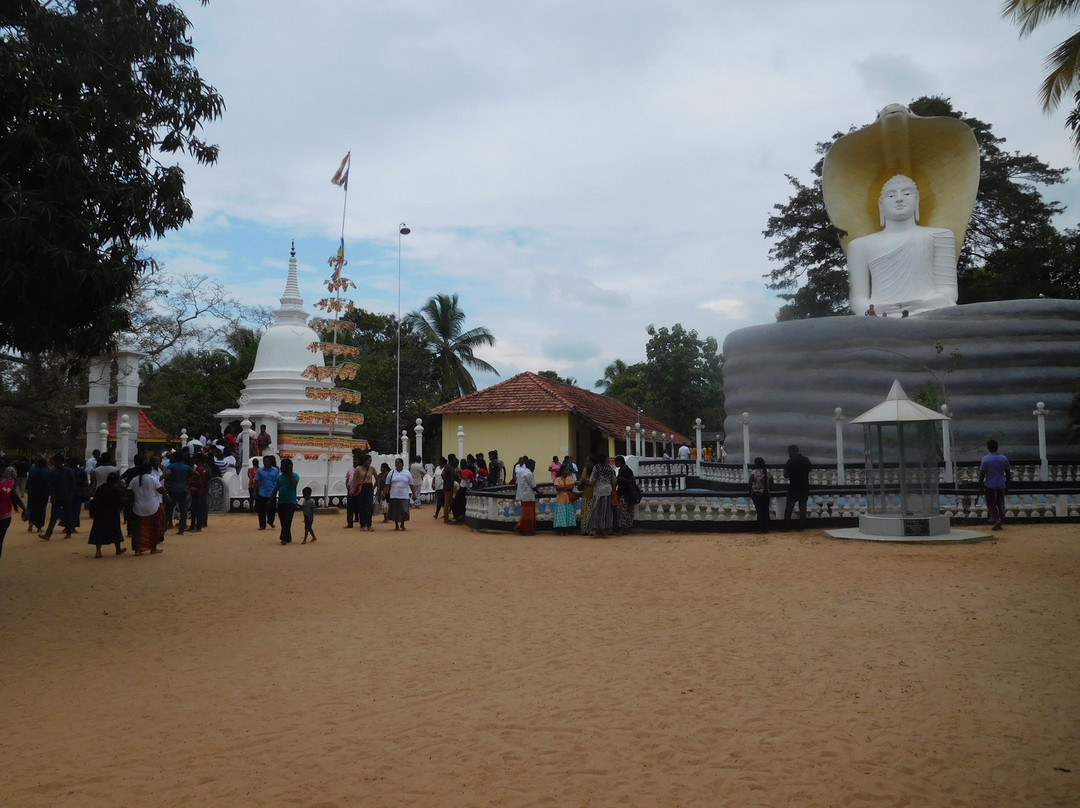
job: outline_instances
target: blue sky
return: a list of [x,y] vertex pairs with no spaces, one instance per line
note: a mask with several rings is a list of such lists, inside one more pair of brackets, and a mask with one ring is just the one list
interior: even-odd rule
[[[956,107],[991,124],[1009,149],[1036,154],[1055,167],[1075,165],[1061,113],[1045,117],[1036,98],[1046,52],[1075,29],[1065,21],[1023,40],[992,0],[908,0],[902,3],[830,0],[737,4],[707,0],[544,2],[315,0],[302,6],[281,0],[183,0],[193,26],[199,72],[224,95],[228,111],[204,133],[222,148],[218,165],[188,169],[188,191],[197,213],[191,225],[148,248],[170,272],[210,274],[245,302],[276,307],[284,286],[291,241],[296,243],[302,293],[311,310],[341,232],[343,192],[328,181],[346,152],[353,153],[344,235],[356,306],[383,313],[397,312],[399,221],[413,230],[401,240],[401,310],[414,310],[436,292],[457,292],[470,326],[484,325],[496,335],[496,345],[480,353],[507,378],[521,371],[553,369],[589,388],[613,359],[643,360],[648,326],[681,324],[720,341],[734,329],[771,321],[780,303],[764,286],[770,244],[761,235],[773,205],[789,199],[788,173],[808,182],[816,143],[853,124],[870,124],[880,107],[931,93],[949,96]],[[1076,179],[1048,194],[1070,205],[1061,226],[1076,226],[1080,212]]]

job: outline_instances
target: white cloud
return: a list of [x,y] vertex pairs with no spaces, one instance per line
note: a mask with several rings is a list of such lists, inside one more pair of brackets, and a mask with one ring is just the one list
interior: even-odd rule
[[[1061,115],[1048,119],[1038,110],[1037,91],[1046,50],[1073,31],[1064,24],[1021,41],[996,2],[919,0],[884,5],[857,0],[779,1],[758,9],[702,0],[490,3],[408,0],[390,5],[362,0],[322,0],[304,7],[282,0],[235,0],[188,6],[202,76],[223,91],[228,111],[205,132],[222,150],[218,166],[188,166],[188,189],[198,216],[190,227],[151,248],[169,262],[224,277],[244,301],[276,307],[295,239],[304,295],[311,305],[341,232],[343,193],[328,182],[344,152],[352,149],[353,161],[344,231],[358,306],[375,311],[397,311],[399,222],[405,219],[414,232],[402,240],[401,301],[407,312],[436,292],[458,292],[471,325],[487,326],[499,342],[479,354],[503,373],[551,368],[589,384],[616,357],[632,363],[644,358],[645,324],[682,324],[721,341],[734,327],[771,321],[781,302],[764,287],[769,245],[761,234],[773,206],[789,198],[786,172],[808,180],[817,143],[854,124],[868,124],[883,105],[931,93],[946,94],[957,107],[991,123],[1012,149],[1036,153],[1055,166],[1074,163]],[[1080,203],[1073,181],[1048,195]]]

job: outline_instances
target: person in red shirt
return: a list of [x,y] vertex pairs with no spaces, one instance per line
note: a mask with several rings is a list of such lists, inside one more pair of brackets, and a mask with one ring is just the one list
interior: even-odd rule
[[15,489],[16,473],[14,467],[8,467],[3,471],[3,476],[0,480],[0,553],[2,553],[3,542],[12,519],[13,509],[23,511],[25,517],[25,508]]

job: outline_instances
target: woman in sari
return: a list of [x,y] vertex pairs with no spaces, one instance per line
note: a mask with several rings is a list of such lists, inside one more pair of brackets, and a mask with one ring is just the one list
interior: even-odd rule
[[113,471],[108,474],[105,482],[98,486],[91,501],[92,525],[87,543],[96,546],[96,558],[102,557],[101,549],[104,544],[114,544],[117,556],[127,551],[122,547],[124,532],[121,523],[121,514],[123,510],[124,489],[120,482],[120,475],[118,471]]
[[576,527],[576,515],[574,505],[576,484],[569,464],[563,463],[553,483],[556,496],[555,500],[553,526],[557,534],[564,536],[568,535],[570,529]]
[[594,494],[593,485],[591,479],[591,474],[594,467],[594,460],[592,456],[587,456],[578,486],[581,492],[580,531],[582,535],[587,535],[589,531],[588,527]]
[[395,469],[387,474],[384,491],[384,495],[389,502],[389,517],[395,524],[395,531],[405,530],[405,522],[410,519],[410,505],[415,489],[412,474],[404,469],[404,462],[400,457],[395,460]]
[[594,467],[590,476],[593,487],[593,500],[588,523],[588,530],[590,534],[595,533],[600,537],[606,537],[610,534],[613,523],[613,512],[611,498],[616,477],[615,471],[603,454],[597,454],[594,458]]
[[617,469],[616,490],[618,501],[616,508],[616,534],[629,533],[634,525],[637,502],[637,488],[632,470],[627,465],[623,456],[616,456],[615,465]]
[[137,475],[128,482],[128,490],[133,493],[132,511],[135,523],[132,527],[132,541],[135,548],[135,555],[141,555],[148,550],[152,554],[162,552],[157,546],[161,539],[164,529],[164,519],[161,503],[161,496],[163,489],[159,480],[152,472],[152,466],[149,460],[144,459],[139,462]]

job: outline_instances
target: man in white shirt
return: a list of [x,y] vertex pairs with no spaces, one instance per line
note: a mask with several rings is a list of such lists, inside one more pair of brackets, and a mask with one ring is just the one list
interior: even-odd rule
[[684,444],[678,448],[678,459],[681,461],[689,461],[691,458],[691,451],[689,445]]
[[444,487],[443,472],[446,462],[446,457],[440,457],[438,466],[434,469],[433,476],[433,484],[435,507],[434,518],[439,518],[439,512],[444,505],[443,496]]
[[535,461],[526,458],[524,464],[515,468],[516,484],[516,498],[520,505],[520,518],[514,529],[523,535],[534,535],[536,531],[536,484],[533,472]]
[[421,494],[422,486],[425,474],[425,470],[420,456],[414,456],[409,468],[409,471],[413,478],[412,507],[421,508]]
[[96,466],[98,465],[101,453],[100,450],[94,449],[91,456],[86,462],[85,467],[88,482],[93,482],[93,472]]

